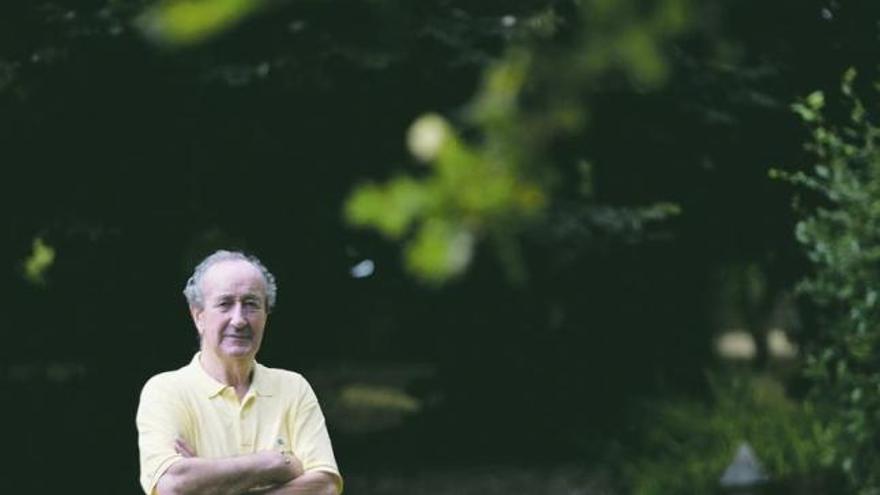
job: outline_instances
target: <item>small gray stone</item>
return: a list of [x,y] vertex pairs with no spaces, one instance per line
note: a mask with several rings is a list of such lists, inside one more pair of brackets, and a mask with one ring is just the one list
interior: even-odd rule
[[767,477],[752,449],[747,442],[743,442],[739,447],[735,456],[731,464],[727,467],[720,480],[721,487],[726,488],[737,488],[755,486],[767,481]]

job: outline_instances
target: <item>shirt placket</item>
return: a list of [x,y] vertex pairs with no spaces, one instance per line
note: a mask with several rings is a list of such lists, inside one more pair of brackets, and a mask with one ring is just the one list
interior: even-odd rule
[[250,391],[238,407],[237,424],[237,430],[239,453],[244,454],[255,452],[256,428],[256,416],[254,408],[255,398]]

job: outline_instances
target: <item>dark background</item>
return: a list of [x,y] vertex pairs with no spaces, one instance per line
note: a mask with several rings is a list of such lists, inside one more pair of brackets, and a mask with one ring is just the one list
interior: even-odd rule
[[[428,369],[390,381],[423,403],[421,411],[383,428],[346,428],[347,412],[328,416],[342,473],[410,471],[432,466],[598,463],[612,446],[627,442],[638,420],[631,413],[633,403],[670,393],[703,394],[705,368],[712,366],[711,339],[725,311],[766,315],[804,269],[792,239],[791,187],[767,178],[768,167],[803,168],[805,130],[787,107],[814,89],[834,90],[844,68],[855,65],[870,79],[877,57],[877,7],[819,2],[711,2],[697,11],[699,23],[670,49],[671,80],[651,93],[610,85],[593,95],[590,128],[573,142],[560,143],[560,156],[587,153],[596,165],[596,194],[589,204],[578,198],[574,181],[561,181],[546,219],[521,234],[529,282],[512,284],[492,251],[481,247],[467,275],[441,287],[429,287],[404,274],[397,244],[344,224],[343,201],[360,180],[385,180],[394,171],[413,170],[403,142],[408,124],[427,110],[454,116],[472,96],[487,62],[500,55],[509,38],[497,19],[554,6],[564,15],[566,2],[284,2],[204,44],[189,48],[158,48],[143,40],[129,22],[143,5],[72,1],[3,3],[0,7],[0,159],[4,173],[6,324],[0,357],[8,451],[6,488],[40,494],[65,489],[124,494],[138,492],[135,413],[140,387],[151,374],[184,365],[198,346],[181,291],[197,260],[219,247],[241,248],[257,254],[278,278],[279,297],[259,359],[266,364],[299,370],[319,384],[318,395],[329,408],[347,384],[383,380],[381,369]],[[682,215],[645,230],[610,229],[583,212],[646,204],[669,200],[681,206]],[[758,266],[769,288],[763,302],[749,303],[721,297],[730,268]],[[42,284],[28,282],[21,266],[40,237],[57,252]],[[348,269],[365,258],[376,262],[375,275],[354,279]],[[726,43],[732,56],[720,61],[717,46]]]

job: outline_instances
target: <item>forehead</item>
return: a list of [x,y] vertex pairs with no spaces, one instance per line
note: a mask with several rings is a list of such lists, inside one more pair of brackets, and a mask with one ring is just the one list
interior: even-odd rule
[[201,288],[207,297],[226,294],[256,294],[265,295],[266,290],[264,276],[252,263],[242,260],[231,260],[219,262],[209,267],[202,278]]

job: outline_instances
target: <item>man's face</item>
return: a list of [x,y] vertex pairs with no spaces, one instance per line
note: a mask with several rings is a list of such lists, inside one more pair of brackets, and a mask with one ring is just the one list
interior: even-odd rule
[[242,260],[233,260],[215,263],[205,273],[201,281],[201,290],[203,297],[203,308],[190,307],[194,322],[201,337],[201,348],[203,353],[209,353],[221,361],[245,359],[252,359],[259,350],[267,317],[265,281],[260,271],[249,262]]

